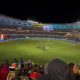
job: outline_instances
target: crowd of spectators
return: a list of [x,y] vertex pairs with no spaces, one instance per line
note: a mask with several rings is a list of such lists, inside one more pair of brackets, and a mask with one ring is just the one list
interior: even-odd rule
[[28,60],[25,64],[25,62],[22,57],[19,61],[16,59],[15,58],[12,64],[11,63],[10,65],[8,60],[5,60],[4,64],[1,64],[0,67],[0,80],[31,80],[40,78],[42,74],[43,76],[44,72],[44,66],[39,65],[34,63],[30,60]]
[[51,35],[49,34],[56,35],[65,35],[66,34],[66,30],[65,32],[59,31],[58,30],[56,31],[57,30],[49,31],[41,29],[36,29],[32,28],[34,29],[30,29],[18,28],[13,28],[9,27],[11,28],[6,27],[8,28],[3,27],[5,28],[0,28],[0,33],[7,34],[46,34]]
[[31,29],[27,30],[29,29],[24,29],[18,28],[20,29],[14,28],[15,29],[9,28],[0,28],[0,34],[5,34],[6,37],[3,39],[7,39],[20,38],[26,38],[26,36],[31,37],[47,37],[56,38],[61,36],[62,38],[66,33],[66,32],[52,31],[47,31],[34,29],[29,30]]
[[34,63],[30,60],[29,60],[25,63],[24,59],[22,58],[21,57],[19,61],[15,58],[12,64],[9,64],[9,61],[6,59],[3,64],[0,64],[0,80],[80,80],[80,72],[79,68],[77,64],[71,63],[67,64],[67,63],[59,59],[55,59],[50,62],[45,66],[44,66],[37,64]]
[[[57,38],[62,38],[71,40],[80,41],[80,32],[76,30],[68,31],[64,30],[66,31],[54,30],[51,31],[50,29],[50,31],[41,29],[33,28],[29,29],[31,28],[27,29],[18,27],[14,26],[15,27],[11,26],[2,26],[4,27],[0,27],[0,34],[5,34],[9,36],[5,39],[21,38],[26,38],[26,36],[31,37],[44,37]],[[13,36],[14,33],[16,36]]]

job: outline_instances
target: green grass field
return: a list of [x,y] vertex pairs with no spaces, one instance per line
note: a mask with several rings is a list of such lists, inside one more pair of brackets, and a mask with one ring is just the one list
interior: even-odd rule
[[38,40],[33,40],[27,39],[29,40],[19,40],[11,41],[0,43],[0,62],[2,62],[5,58],[9,59],[10,62],[12,62],[14,58],[17,58],[19,61],[20,57],[22,57],[26,60],[31,59],[35,62],[40,64],[44,64],[55,58],[59,58],[67,62],[73,62],[77,63],[76,62],[80,63],[80,44],[76,43],[68,42],[69,41],[57,40],[40,40],[42,39]]

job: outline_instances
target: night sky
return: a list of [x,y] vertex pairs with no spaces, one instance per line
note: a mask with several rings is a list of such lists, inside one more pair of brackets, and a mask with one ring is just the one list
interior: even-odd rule
[[59,2],[55,1],[57,2],[53,1],[55,2],[48,2],[50,3],[46,2],[48,3],[44,2],[44,3],[42,2],[38,3],[40,2],[36,3],[31,2],[33,3],[29,3],[23,4],[22,2],[22,4],[18,6],[17,4],[16,7],[14,3],[13,5],[15,6],[3,7],[5,8],[1,7],[0,10],[0,14],[6,15],[9,16],[20,19],[24,20],[29,19],[30,19],[41,22],[48,23],[69,23],[74,22],[78,20],[80,20],[80,7],[77,3],[73,2],[65,2],[65,0],[64,1],[63,3],[63,1],[61,2],[57,1]]

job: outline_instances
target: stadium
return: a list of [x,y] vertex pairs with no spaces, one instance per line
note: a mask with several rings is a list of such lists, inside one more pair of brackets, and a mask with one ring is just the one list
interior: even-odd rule
[[51,59],[56,58],[60,58],[68,62],[80,62],[79,58],[80,48],[80,22],[71,23],[59,24],[54,24],[42,23],[34,21],[28,20],[20,20],[10,17],[2,15],[0,15],[0,61],[2,61],[6,58],[7,58],[11,61],[16,55],[16,58],[24,57],[25,60],[31,59],[37,63],[42,64],[44,64],[51,60]]
[[[2,64],[0,64],[0,80],[5,80],[7,77],[7,80],[13,80],[11,79],[22,80],[35,80],[39,79],[42,75],[46,73],[46,67],[45,65],[49,63],[51,60],[56,59],[60,59],[68,63],[73,63],[80,64],[80,29],[80,23],[79,21],[74,23],[67,23],[61,24],[57,23],[57,24],[52,23],[52,24],[47,23],[43,23],[35,21],[29,20],[21,20],[6,16],[2,15],[0,15],[0,63],[4,63]],[[55,63],[54,67],[56,65]],[[19,78],[21,79],[18,79]]]

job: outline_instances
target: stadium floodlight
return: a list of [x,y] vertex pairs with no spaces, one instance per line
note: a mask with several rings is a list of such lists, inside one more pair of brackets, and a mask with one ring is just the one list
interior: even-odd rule
[[27,20],[27,22],[34,23],[35,24],[37,24],[40,23],[32,20]]
[[80,24],[80,21],[75,22],[78,24]]

